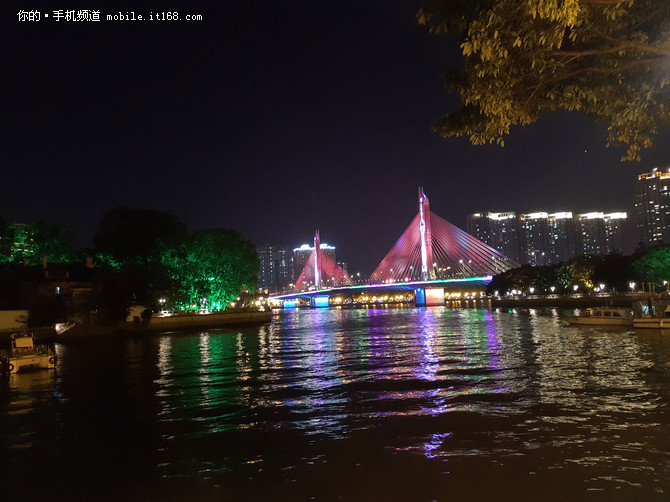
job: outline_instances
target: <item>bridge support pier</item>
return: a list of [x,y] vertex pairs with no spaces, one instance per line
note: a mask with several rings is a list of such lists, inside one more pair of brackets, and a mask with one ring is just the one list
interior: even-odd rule
[[444,288],[414,288],[415,300],[415,306],[419,307],[430,306],[445,306]]
[[310,297],[310,306],[313,308],[329,308],[329,295],[317,295]]

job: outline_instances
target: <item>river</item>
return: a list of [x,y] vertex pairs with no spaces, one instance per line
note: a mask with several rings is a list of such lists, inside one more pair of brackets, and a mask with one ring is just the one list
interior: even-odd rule
[[439,501],[456,500],[667,500],[670,496],[670,333],[613,328],[568,327],[553,310],[523,312],[436,308],[298,310],[275,312],[271,326],[131,337],[98,337],[57,345],[57,369],[18,374],[0,381],[0,472],[3,500],[293,500]]

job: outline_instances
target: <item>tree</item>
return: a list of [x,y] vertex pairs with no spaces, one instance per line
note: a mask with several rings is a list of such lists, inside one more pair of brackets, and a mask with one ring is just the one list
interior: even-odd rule
[[233,230],[214,229],[195,232],[183,244],[164,248],[162,255],[162,263],[173,282],[171,290],[168,294],[172,303],[179,307],[205,307],[211,310],[225,309],[227,305],[239,295],[241,291],[254,289],[259,265],[255,247],[251,242],[246,240],[237,232]]
[[564,110],[579,111],[608,125],[608,146],[627,145],[627,151],[621,160],[640,160],[639,150],[652,146],[652,138],[660,128],[670,123],[670,106],[667,86],[670,82],[670,3],[666,0],[425,0],[418,16],[419,23],[427,26],[432,34],[456,36],[466,62],[462,68],[448,71],[445,76],[446,88],[461,95],[462,107],[438,120],[432,127],[445,137],[467,135],[473,144],[497,143],[503,145],[511,126],[533,124],[545,111]]
[[54,225],[43,221],[39,221],[32,226],[34,232],[33,238],[37,245],[37,260],[40,261],[45,254],[50,262],[61,263],[74,263],[77,259],[77,253],[75,250],[75,234],[72,232],[65,231]]
[[491,293],[498,291],[499,294],[504,294],[514,289],[520,291],[528,292],[531,287],[535,286],[538,276],[538,269],[530,265],[526,264],[499,274],[495,276],[487,289]]
[[94,237],[94,242],[96,249],[104,260],[117,265],[133,263],[145,264],[159,258],[161,245],[170,245],[185,239],[188,233],[186,225],[175,216],[171,214],[154,210],[119,207],[106,212],[101,219],[98,232]]
[[0,216],[0,265],[8,264],[11,260],[11,252],[13,241],[13,237],[10,226],[9,226],[4,218]]
[[629,256],[623,256],[618,254],[606,255],[596,264],[593,275],[593,280],[594,284],[598,284],[602,283],[619,291],[626,291],[630,282],[634,277],[634,273],[632,263],[634,259]]
[[74,247],[75,235],[71,232],[64,231],[55,225],[42,221],[32,224],[10,224],[0,228],[0,264],[7,264],[12,263],[30,265],[38,265],[42,263],[43,257],[47,255],[49,262],[64,263],[73,263],[78,257]]
[[642,282],[649,282],[659,284],[665,280],[670,282],[670,246],[662,245],[651,249],[645,254],[636,259],[633,263],[633,267],[635,271],[636,278]]
[[167,246],[175,246],[187,239],[188,233],[187,227],[175,215],[154,210],[119,207],[105,213],[101,219],[98,232],[95,236],[96,255],[100,265],[96,278],[96,298],[102,306],[104,320],[110,322],[124,319],[128,308],[135,304],[151,305],[158,291],[166,290],[169,283],[165,269],[161,262],[161,252]]

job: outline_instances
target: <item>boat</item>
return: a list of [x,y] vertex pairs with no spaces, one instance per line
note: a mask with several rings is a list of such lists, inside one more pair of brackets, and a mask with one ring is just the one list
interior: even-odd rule
[[602,325],[625,326],[633,326],[634,318],[632,311],[630,309],[613,307],[598,307],[600,308],[587,309],[585,315],[569,316],[564,318],[570,325]]
[[[650,313],[641,316],[634,319],[633,326],[636,328],[646,328],[653,329],[670,328],[670,305],[666,305],[662,312],[656,309],[650,310]],[[659,313],[656,315],[653,313]]]
[[3,352],[0,356],[3,372],[11,374],[16,373],[23,369],[36,368],[51,369],[55,368],[56,355],[50,347],[43,345],[35,345],[34,340],[34,335],[31,333],[19,333],[10,335],[11,345],[10,353]]

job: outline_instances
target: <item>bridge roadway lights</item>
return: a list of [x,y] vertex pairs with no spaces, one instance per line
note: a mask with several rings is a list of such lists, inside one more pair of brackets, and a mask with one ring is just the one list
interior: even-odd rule
[[312,296],[310,299],[310,306],[313,308],[328,308],[329,306],[329,296],[327,295],[315,295],[317,296]]
[[415,306],[419,307],[430,306],[441,306],[445,305],[444,288],[414,288],[415,300]]

